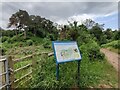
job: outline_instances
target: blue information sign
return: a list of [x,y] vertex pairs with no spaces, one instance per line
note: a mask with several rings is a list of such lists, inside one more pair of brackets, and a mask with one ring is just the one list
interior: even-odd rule
[[53,41],[53,45],[54,53],[56,59],[56,63],[66,62],[71,61],[77,60],[81,60],[81,57],[79,49],[76,41],[68,41],[70,42],[66,41],[68,42],[58,41]]
[[78,62],[78,78],[79,76],[79,70],[81,58],[81,55],[76,41],[53,41],[52,44],[54,52],[54,54],[56,61],[56,76],[58,81],[59,71],[59,64],[65,62],[73,61],[77,60]]

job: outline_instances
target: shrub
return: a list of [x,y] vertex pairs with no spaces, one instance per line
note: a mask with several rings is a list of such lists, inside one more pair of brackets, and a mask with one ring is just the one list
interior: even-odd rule
[[48,38],[44,38],[44,42],[45,41],[43,45],[44,48],[51,48],[51,44],[49,43],[51,43],[49,39]]
[[8,38],[7,41],[7,43],[12,43],[11,40],[11,38]]
[[98,44],[94,41],[91,41],[86,44],[84,44],[80,47],[82,52],[87,54],[87,55],[89,58],[89,60],[94,60],[103,59],[104,58],[104,54],[100,53],[100,48]]
[[31,37],[31,41],[32,39],[35,45],[39,45],[43,44],[43,38],[37,37]]
[[3,36],[1,39],[1,42],[4,42],[8,40],[8,37],[7,36]]
[[120,41],[117,41],[113,43],[112,46],[117,49],[120,49],[120,42],[119,44]]
[[16,43],[12,44],[13,47],[17,47],[15,46],[19,47],[17,46],[21,47],[25,46],[24,42],[14,42]]
[[77,39],[78,45],[80,46],[84,44],[86,44],[93,41],[94,40],[96,39],[92,37],[88,32],[84,31],[83,30],[80,34],[80,35]]
[[26,41],[28,46],[29,46],[33,45],[33,41],[32,40],[28,40]]
[[107,48],[108,47],[112,47],[116,49],[120,49],[120,42],[119,44],[120,40],[116,40],[114,41],[113,41],[109,43],[101,45],[102,47]]
[[0,47],[0,55],[5,55],[6,50],[7,51],[5,47]]
[[48,38],[49,37],[51,41],[55,40],[54,35],[50,34],[49,34]]
[[13,36],[11,39],[11,43],[16,42],[18,40],[17,36]]

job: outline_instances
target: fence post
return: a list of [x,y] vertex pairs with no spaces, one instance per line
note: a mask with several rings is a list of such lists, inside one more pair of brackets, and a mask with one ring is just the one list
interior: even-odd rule
[[15,82],[14,75],[14,61],[12,60],[12,56],[8,56],[8,65],[10,73],[9,77],[10,75],[9,79],[10,83],[10,88],[13,89],[14,89],[14,80]]
[[[2,63],[1,61],[2,68],[0,69],[2,69],[1,73],[4,72],[6,72],[5,69],[6,71],[5,62],[4,60]],[[5,80],[6,76],[7,75],[3,75],[2,78],[2,85],[5,84],[6,84],[6,78]],[[3,90],[4,90],[4,89],[3,88]]]
[[32,68],[34,69],[37,63],[37,62],[38,61],[34,60],[34,56],[32,56]]
[[36,68],[35,70],[37,63],[37,62],[34,58],[34,56],[32,56],[32,68],[31,66],[32,70],[32,79],[34,75]]
[[6,86],[7,90],[9,90],[10,86],[9,75],[9,71],[8,62],[8,58],[6,58],[5,65],[5,69],[6,73],[5,78],[6,76],[6,80],[7,88]]

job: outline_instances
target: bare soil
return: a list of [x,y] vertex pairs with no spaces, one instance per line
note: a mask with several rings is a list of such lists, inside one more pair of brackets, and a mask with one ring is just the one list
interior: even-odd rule
[[113,66],[118,72],[118,60],[120,59],[120,55],[114,52],[107,50],[109,49],[102,48],[100,51],[104,53],[109,63],[113,65]]

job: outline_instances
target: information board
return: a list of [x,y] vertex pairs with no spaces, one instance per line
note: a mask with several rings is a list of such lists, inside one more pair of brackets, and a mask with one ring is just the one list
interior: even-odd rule
[[52,42],[53,46],[54,52],[56,59],[56,63],[66,62],[71,61],[77,60],[81,60],[81,57],[79,49],[76,41],[68,41],[70,42],[66,41],[65,42],[61,41],[54,41]]

